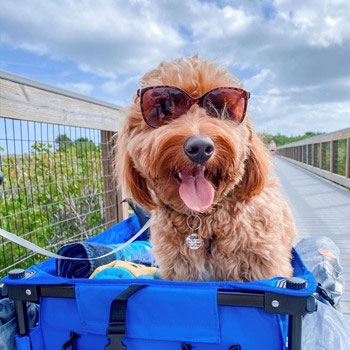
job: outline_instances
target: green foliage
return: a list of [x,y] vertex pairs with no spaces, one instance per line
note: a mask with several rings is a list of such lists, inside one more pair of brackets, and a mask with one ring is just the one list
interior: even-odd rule
[[322,133],[318,132],[307,132],[303,135],[290,136],[286,136],[279,133],[273,135],[265,132],[261,134],[263,141],[267,144],[269,144],[271,140],[274,140],[277,146],[281,146],[285,144],[293,142],[298,141],[315,136],[316,136]]
[[[90,139],[79,139],[73,142],[65,135],[61,135],[54,140],[58,145],[55,151],[52,144],[37,141],[31,148],[30,154],[4,156],[0,156],[1,169],[4,174],[4,183],[0,188],[0,226],[7,231],[13,232],[40,245],[56,251],[58,247],[75,239],[82,240],[103,230],[103,180],[101,158],[101,147],[95,145]],[[8,267],[23,259],[27,254],[25,250],[12,243],[4,243],[0,238],[0,275],[4,273]],[[42,257],[35,256],[31,259],[25,260],[21,266],[25,267],[30,264],[37,263]]]

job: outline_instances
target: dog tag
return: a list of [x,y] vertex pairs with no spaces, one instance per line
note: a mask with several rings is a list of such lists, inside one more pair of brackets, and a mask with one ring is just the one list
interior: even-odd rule
[[187,246],[192,250],[196,250],[202,247],[203,245],[203,240],[199,237],[197,233],[193,233],[188,236],[187,235],[186,242]]

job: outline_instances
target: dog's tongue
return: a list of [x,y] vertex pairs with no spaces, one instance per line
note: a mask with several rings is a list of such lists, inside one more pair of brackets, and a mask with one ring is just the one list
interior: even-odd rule
[[182,177],[182,181],[180,185],[179,192],[181,198],[184,202],[188,208],[192,209],[192,210],[201,212],[206,210],[212,204],[214,197],[214,190],[211,184],[205,179],[204,174],[204,169],[199,168],[195,168],[193,172],[184,173],[184,172],[181,173]]

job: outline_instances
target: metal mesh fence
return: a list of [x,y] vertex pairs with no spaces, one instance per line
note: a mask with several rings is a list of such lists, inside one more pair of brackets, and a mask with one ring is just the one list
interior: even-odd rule
[[[118,221],[118,207],[117,194],[112,178],[111,160],[112,154],[111,132],[92,129],[18,120],[0,117],[0,170],[4,176],[4,181],[0,188],[0,227],[43,247],[56,251],[61,245],[75,241],[81,241],[109,227]],[[25,268],[42,260],[43,258],[0,237],[0,277],[10,270],[17,267]]]

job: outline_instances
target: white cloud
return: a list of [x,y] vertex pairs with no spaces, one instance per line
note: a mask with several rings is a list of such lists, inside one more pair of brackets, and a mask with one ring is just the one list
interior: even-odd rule
[[57,86],[59,87],[67,90],[72,91],[85,95],[90,95],[94,88],[95,87],[91,84],[87,83],[77,83],[67,82],[65,83],[58,83]]
[[345,0],[324,0],[294,1],[290,0],[282,2],[275,2],[277,11],[277,16],[285,26],[290,28],[299,39],[303,39],[310,45],[318,47],[325,47],[342,44],[346,40],[350,38],[350,25],[349,21],[350,7],[349,1]]
[[249,79],[247,79],[243,82],[246,89],[250,90],[262,87],[264,87],[267,80],[275,78],[274,74],[273,73],[270,69],[262,69],[261,71]]
[[107,80],[101,85],[101,89],[107,98],[109,102],[112,102],[118,105],[127,105],[131,103],[132,97],[136,94],[136,90],[138,87],[138,83],[141,77],[141,76],[137,75],[126,78],[122,81],[112,80]]
[[349,126],[348,117],[350,89],[350,2],[346,0],[281,0],[267,1],[223,0],[218,2],[193,0],[189,1],[114,0],[54,1],[28,0],[18,5],[18,1],[2,0],[2,33],[0,41],[11,47],[20,48],[56,59],[72,62],[82,71],[102,77],[104,81],[98,86],[69,86],[76,91],[96,94],[100,97],[124,105],[129,103],[138,86],[139,76],[163,60],[199,53],[204,58],[214,59],[240,75],[245,87],[254,95],[249,106],[257,127],[261,130],[269,128],[286,133],[302,132],[308,130],[329,131]]
[[116,94],[118,91],[119,87],[117,82],[112,80],[107,80],[109,81],[104,82],[101,87],[104,92],[109,95]]
[[21,2],[20,7],[17,1],[8,1],[2,0],[2,29],[6,34],[1,37],[3,43],[19,48],[23,48],[39,54],[45,54],[58,59],[75,61],[82,70],[109,77],[114,77],[118,74],[123,73],[137,72],[148,69],[163,60],[180,54],[184,41],[176,30],[157,20],[152,13],[152,7],[148,1],[114,1],[110,0],[92,1],[50,1],[32,0]]

